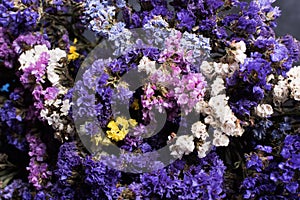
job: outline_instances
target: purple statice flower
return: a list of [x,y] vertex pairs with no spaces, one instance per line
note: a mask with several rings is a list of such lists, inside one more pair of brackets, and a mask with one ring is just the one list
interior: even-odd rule
[[[300,184],[299,177],[299,156],[300,144],[299,146],[300,138],[298,135],[287,135],[284,140],[280,154],[281,155],[276,155],[277,159],[273,159],[273,156],[267,156],[263,155],[271,152],[271,148],[266,146],[258,145],[258,150],[262,150],[266,153],[252,154],[248,160],[246,165],[247,177],[243,180],[241,188],[244,192],[244,199],[270,199],[277,199],[281,198],[286,199],[297,199],[300,190],[299,185]],[[251,172],[253,168],[256,172]],[[273,154],[277,152],[272,152]],[[264,161],[262,165],[262,160]]]
[[288,58],[288,50],[285,45],[281,44],[277,44],[279,43],[275,44],[274,52],[270,55],[270,57],[271,61],[275,62],[279,62],[284,60]]
[[271,89],[271,85],[267,83],[267,76],[271,74],[272,70],[271,63],[261,57],[261,54],[257,53],[253,53],[251,58],[246,58],[244,64],[241,65],[239,70],[234,73],[232,77],[226,79],[227,87],[230,91],[236,93],[229,99],[229,103],[234,113],[241,116],[250,115],[250,110],[255,106],[263,99],[265,91],[269,91]]
[[[218,157],[215,153],[210,153],[206,158],[200,159],[197,165],[187,166],[186,163],[181,163],[184,161],[176,161],[169,166],[163,169],[149,173],[145,173],[141,175],[141,182],[143,187],[141,193],[145,198],[170,199],[215,199],[224,198],[225,196],[223,192],[223,176],[225,171],[225,167],[222,161]],[[184,170],[185,166],[187,168]],[[182,173],[182,178],[180,177]]]
[[263,163],[259,156],[257,154],[253,154],[248,157],[247,158],[247,162],[246,166],[248,169],[252,169],[258,171],[256,172],[261,172],[263,167]]
[[38,192],[37,192],[34,198],[34,200],[45,200],[51,198],[51,196],[48,192],[44,191],[40,191]]
[[11,183],[2,189],[0,189],[0,198],[5,200],[18,199],[28,200],[32,200],[32,195],[28,184],[23,182],[22,181],[21,179],[17,179],[13,181]]
[[192,29],[195,24],[195,18],[193,14],[194,13],[192,13],[187,10],[182,10],[176,14],[177,16],[178,21],[179,21],[178,27],[179,29],[186,28],[189,32]]
[[103,88],[99,87],[96,89],[98,96],[99,94],[99,101],[104,103],[102,103],[96,104],[95,110],[101,127],[105,127],[109,120],[112,115],[111,105],[113,92],[113,89],[109,87],[105,87]]
[[20,103],[22,103],[21,99],[20,98],[23,94],[23,92],[19,91],[16,88],[11,94],[9,99],[4,101],[0,109],[0,120],[2,128],[2,132],[5,137],[6,137],[8,143],[14,146],[18,149],[24,152],[27,148],[26,140],[24,136],[26,130],[24,126],[24,122],[26,121],[23,116],[28,113],[24,111],[24,109],[19,107]]
[[12,34],[18,37],[19,33],[26,32],[33,30],[34,30],[35,26],[36,26],[39,15],[37,11],[37,7],[39,6],[39,2],[35,2],[35,4],[28,5],[23,8],[19,8],[17,4],[14,4],[14,2],[9,0],[5,0],[1,2],[0,7],[1,12],[0,17],[0,25],[3,27],[7,28],[10,32]]
[[63,185],[59,184],[61,183],[56,182],[51,189],[51,193],[53,198],[49,198],[54,200],[58,199],[62,200],[75,199],[76,197],[76,190],[78,193],[78,188],[77,190],[72,187]]
[[32,83],[34,78],[35,78],[35,82],[40,83],[38,82],[42,83],[44,82],[43,77],[46,71],[46,67],[49,61],[50,55],[46,52],[42,52],[40,56],[36,62],[34,63],[30,63],[30,65],[23,69],[23,73],[21,77],[20,76],[20,81],[25,85],[29,83]]
[[52,184],[48,181],[51,177],[52,173],[48,168],[48,164],[44,162],[47,155],[46,150],[46,146],[37,136],[28,134],[26,137],[27,141],[29,144],[29,156],[31,157],[29,165],[26,169],[29,171],[29,177],[28,175],[29,182],[33,184],[34,187],[38,190],[40,190],[44,188],[48,188]]
[[83,21],[88,24],[89,28],[93,31],[98,35],[105,36],[109,33],[110,29],[110,28],[113,24],[113,20],[116,16],[116,8],[113,4],[112,6],[108,1],[102,1],[102,2],[94,0],[89,0],[85,2],[85,9],[84,14]]
[[16,108],[13,106],[13,102],[9,100],[8,99],[0,109],[0,113],[1,121],[6,123],[9,127],[11,127],[16,119],[19,120],[21,120],[20,116],[17,116],[16,112]]
[[255,40],[254,44],[255,46],[262,49],[265,48],[272,48],[270,47],[275,46],[276,41],[274,37],[267,37],[269,38],[261,36],[260,36]]
[[44,99],[47,100],[55,100],[59,92],[59,89],[58,88],[53,86],[54,87],[47,87],[45,91],[43,91],[44,95]]
[[208,7],[209,10],[211,14],[214,14],[218,9],[224,5],[224,2],[221,0],[206,0],[205,2]]
[[289,52],[289,54],[290,58],[296,61],[300,60],[299,59],[300,54],[299,53],[300,43],[290,35],[287,35],[281,38],[281,43],[283,43],[286,47]]
[[272,151],[272,147],[270,146],[266,146],[258,145],[257,144],[256,149],[263,151],[267,153],[271,153]]
[[92,197],[94,198],[101,199],[105,198],[110,199],[115,199],[120,195],[116,192],[118,191],[116,186],[121,175],[121,174],[118,170],[108,168],[107,166],[100,161],[94,161],[91,157],[87,157],[83,160],[83,164],[85,171],[85,176],[84,180],[86,185],[87,184],[90,188],[92,194],[97,195]]
[[281,152],[281,156],[282,154],[283,158],[287,159],[287,161],[285,164],[281,164],[283,165],[294,170],[300,170],[300,136],[298,135],[287,135],[284,141],[284,145],[282,150]]
[[81,166],[82,162],[82,159],[79,154],[78,149],[75,142],[71,142],[67,143],[64,143],[60,148],[58,155],[57,165],[57,169],[53,172],[58,179],[60,184],[66,186],[70,185],[72,179],[74,175],[73,171],[77,168],[75,167]]
[[[258,54],[254,54],[253,53],[252,58],[246,58],[244,64],[240,66],[240,76],[244,82],[255,83],[256,83],[267,89],[266,80],[267,75],[269,75],[272,71],[270,70],[272,70],[269,62],[268,62],[264,59],[260,57],[262,56]],[[255,74],[250,74],[253,73]]]
[[5,67],[12,68],[13,66],[13,58],[16,56],[11,48],[11,43],[7,35],[7,30],[5,28],[1,27],[0,28],[0,61],[3,62]]
[[14,52],[18,54],[21,54],[23,51],[28,50],[28,47],[33,47],[36,45],[43,45],[43,44],[47,46],[47,48],[49,48],[51,47],[50,42],[44,39],[43,35],[39,34],[41,33],[35,32],[37,33],[30,33],[18,36],[13,42],[12,45]]

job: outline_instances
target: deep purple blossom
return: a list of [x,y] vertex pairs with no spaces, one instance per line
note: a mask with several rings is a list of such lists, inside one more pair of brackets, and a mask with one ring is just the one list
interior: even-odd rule
[[186,28],[189,32],[192,29],[195,24],[195,18],[192,13],[187,10],[182,10],[176,14],[177,16],[178,21],[179,21],[178,27],[179,29],[184,28]]

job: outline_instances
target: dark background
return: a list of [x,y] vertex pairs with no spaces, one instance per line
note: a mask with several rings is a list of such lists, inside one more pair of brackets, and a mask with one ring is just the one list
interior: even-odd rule
[[279,37],[284,35],[289,34],[300,40],[300,0],[277,0],[273,5],[279,6],[279,7],[281,11],[281,15],[277,21],[277,27],[275,30]]

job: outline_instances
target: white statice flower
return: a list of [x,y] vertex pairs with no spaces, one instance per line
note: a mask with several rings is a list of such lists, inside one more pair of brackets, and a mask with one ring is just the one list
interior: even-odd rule
[[44,105],[49,106],[51,106],[54,102],[54,100],[50,99],[52,100],[46,100],[44,101]]
[[53,63],[58,63],[56,62],[60,61],[60,59],[66,57],[67,55],[65,51],[59,48],[55,48],[55,49],[49,51],[50,57],[50,62]]
[[48,116],[49,110],[46,108],[45,108],[41,110],[40,113],[40,117],[43,119],[47,119],[47,114]]
[[284,102],[288,99],[289,93],[289,89],[287,85],[287,83],[283,78],[281,75],[279,78],[279,80],[275,86],[274,85],[273,92],[273,100],[275,104],[276,105],[277,105]]
[[57,67],[61,67],[61,64],[57,62],[61,60],[61,58],[66,57],[66,52],[58,48],[49,51],[50,55],[50,62],[47,67],[47,77],[49,80],[54,86],[59,85],[59,82],[60,78],[58,74],[57,74],[55,70]]
[[169,148],[171,152],[171,155],[178,159],[181,159],[183,155],[187,155],[194,151],[194,147],[195,149],[194,140],[193,142],[194,138],[193,135],[183,135],[178,137],[177,138],[175,144],[171,145],[170,146]]
[[191,130],[192,134],[193,132],[194,137],[199,138],[204,141],[209,137],[209,135],[206,130],[206,125],[204,124],[200,121],[199,121],[197,122],[196,122],[192,125]]
[[230,64],[226,63],[215,63],[213,64],[215,72],[219,75],[223,77],[228,77],[232,76],[235,71],[239,69],[239,64],[236,62]]
[[56,130],[61,131],[65,130],[64,129],[64,125],[61,120],[59,120],[54,124],[53,125],[53,126]]
[[211,125],[215,128],[220,128],[224,134],[225,133],[228,136],[241,136],[245,130],[241,128],[239,121],[232,111],[228,104],[228,98],[225,94],[221,94],[211,98],[209,102],[209,107],[210,105],[213,112],[211,113],[211,117],[209,118],[206,117],[204,120],[206,124],[210,124]]
[[225,91],[226,87],[223,85],[225,84],[223,79],[220,77],[216,77],[215,81],[214,79],[212,86],[211,84],[211,96],[216,96]]
[[194,107],[195,111],[198,113],[203,113],[207,115],[211,114],[212,110],[211,108],[206,101],[202,100],[199,101],[199,103],[198,101]]
[[204,75],[205,76],[209,78],[209,79],[213,77],[215,73],[214,71],[213,64],[210,63],[206,61],[203,61],[200,67],[201,74],[202,72]]
[[60,116],[55,110],[50,116],[50,117],[47,118],[49,126],[50,125],[55,124],[59,122]]
[[[275,77],[274,74],[269,74],[271,75],[268,75],[266,79],[267,83],[269,83],[269,85],[271,81],[274,80]],[[280,74],[279,78],[282,77]]]
[[221,130],[227,135],[233,135],[235,131],[236,127],[235,119],[236,121],[236,119],[229,117],[228,117],[221,126]]
[[293,96],[294,100],[299,101],[300,101],[300,87],[298,88],[297,89],[297,90],[292,91],[291,95]]
[[156,70],[156,65],[155,67],[156,62],[155,61],[151,61],[148,57],[144,56],[143,57],[140,61],[138,66],[138,70],[139,72],[144,71],[148,74],[153,74]]
[[288,80],[292,80],[295,79],[300,78],[300,66],[294,66],[294,67],[290,69],[287,73],[287,78]]
[[267,104],[259,104],[255,109],[255,113],[260,117],[265,118],[271,116],[273,113],[273,109],[271,105]]
[[68,124],[67,127],[66,131],[67,133],[71,133],[75,130],[74,129],[72,126]]
[[218,123],[215,118],[211,115],[209,115],[204,118],[204,122],[205,124],[209,124],[213,126],[217,125]]
[[236,49],[230,51],[234,54],[236,62],[242,63],[243,65],[245,58],[246,60],[247,55],[245,54],[246,50],[246,45],[244,41],[239,41],[241,42],[234,42],[230,45]]
[[54,86],[58,85],[59,83],[60,78],[58,74],[56,74],[56,71],[55,73],[54,68],[50,69],[52,68],[47,68],[47,77],[49,80],[53,85]]
[[56,99],[54,103],[52,104],[57,108],[59,108],[61,103],[62,103],[62,100],[60,99]]
[[229,73],[230,67],[229,69],[229,64],[225,63],[218,63],[214,62],[213,64],[215,72],[219,75],[224,76],[225,76]]
[[227,107],[228,98],[225,94],[221,94],[216,96],[211,97],[208,103],[209,105],[212,109],[215,114],[215,115],[220,116],[227,112],[226,111],[225,109],[227,108],[226,105]]
[[242,136],[245,130],[241,127],[240,123],[237,123],[235,130],[233,134],[233,136]]
[[36,63],[40,56],[43,52],[48,52],[48,49],[46,45],[37,45],[33,48],[24,52],[20,55],[19,59],[18,59],[21,65],[19,69],[24,70],[24,69],[29,67],[31,63]]
[[225,76],[230,77],[234,74],[235,71],[239,70],[239,64],[236,62],[235,62],[229,65],[229,73]]
[[71,107],[71,103],[70,103],[69,99],[67,99],[63,101],[61,107],[60,111],[62,112],[61,115],[66,115],[64,116],[68,115],[70,107]]
[[144,28],[148,29],[156,27],[163,28],[168,28],[169,26],[168,22],[167,22],[159,15],[160,16],[155,16],[144,25]]
[[287,74],[287,78],[286,80],[288,84],[289,89],[290,87],[291,94],[290,94],[293,99],[297,101],[300,101],[300,66],[296,66],[296,67],[291,68],[289,72]]
[[206,142],[198,147],[197,149],[198,157],[200,158],[204,158],[208,153],[211,147],[211,142],[209,141],[207,142]]
[[214,130],[214,134],[213,145],[218,147],[219,146],[228,146],[229,142],[229,140],[228,136],[227,136],[220,131],[218,130]]

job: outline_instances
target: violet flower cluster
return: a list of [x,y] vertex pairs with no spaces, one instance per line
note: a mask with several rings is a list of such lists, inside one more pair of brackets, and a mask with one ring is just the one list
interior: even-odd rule
[[187,199],[299,199],[300,187],[300,116],[300,67],[295,65],[300,56],[299,51],[300,43],[292,35],[279,36],[275,35],[276,20],[281,14],[280,8],[272,5],[276,0],[203,0],[199,1],[172,0],[104,1],[90,0],[2,0],[0,6],[0,199],[52,199]]

